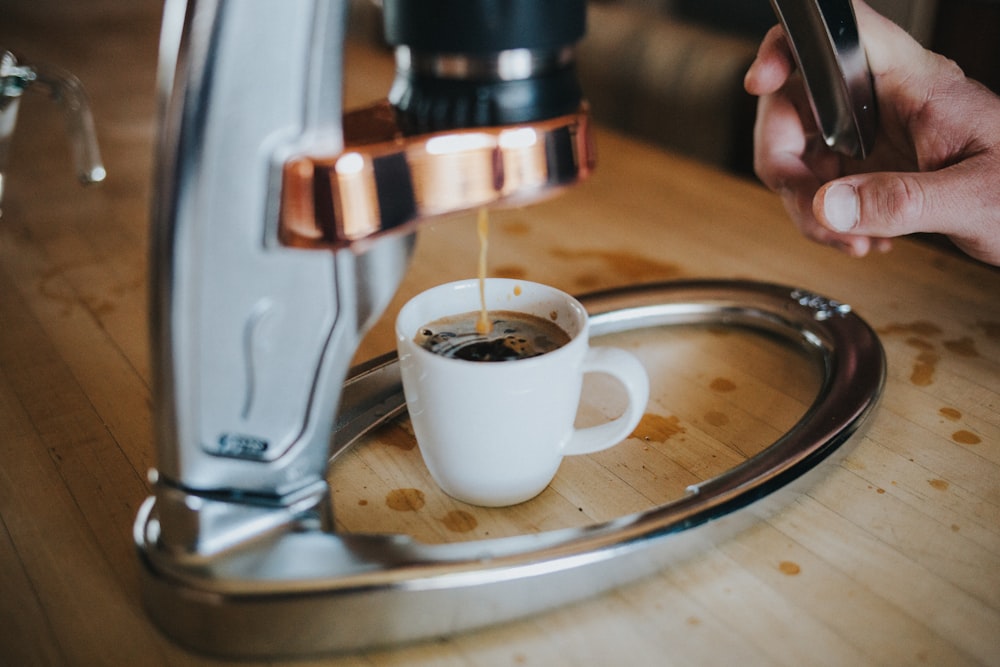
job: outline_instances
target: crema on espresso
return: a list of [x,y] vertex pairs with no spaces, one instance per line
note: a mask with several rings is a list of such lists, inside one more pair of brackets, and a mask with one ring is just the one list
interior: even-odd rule
[[512,361],[534,357],[553,351],[569,342],[570,337],[556,322],[527,313],[500,310],[489,312],[489,332],[481,333],[480,312],[476,311],[440,318],[421,327],[414,338],[416,344],[436,354],[447,357],[473,361]]

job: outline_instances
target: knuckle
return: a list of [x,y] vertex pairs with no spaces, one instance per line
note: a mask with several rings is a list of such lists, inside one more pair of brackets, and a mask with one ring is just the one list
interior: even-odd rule
[[[891,174],[875,185],[873,202],[874,206],[872,211],[865,211],[862,203],[862,214],[866,225],[893,232],[917,231],[909,229],[921,218],[925,208],[926,194],[918,181],[903,175]],[[874,213],[874,218],[869,216]]]

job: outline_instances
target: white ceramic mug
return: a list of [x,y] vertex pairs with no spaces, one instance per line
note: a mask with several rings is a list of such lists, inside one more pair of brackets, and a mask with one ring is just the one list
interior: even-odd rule
[[[648,399],[648,377],[639,359],[619,348],[589,347],[589,319],[583,306],[571,296],[550,286],[518,280],[493,278],[486,281],[485,293],[487,309],[515,311],[553,319],[570,337],[569,343],[536,357],[501,362],[471,361],[440,356],[413,342],[418,330],[435,319],[480,310],[479,280],[473,279],[445,284],[423,292],[404,305],[396,319],[397,342],[403,385],[410,417],[423,459],[436,483],[452,497],[479,506],[504,506],[526,501],[543,491],[555,475],[563,456],[592,453],[612,446],[626,439],[642,419]],[[574,426],[585,373],[605,373],[620,380],[629,402],[620,417],[599,425],[578,429]]]

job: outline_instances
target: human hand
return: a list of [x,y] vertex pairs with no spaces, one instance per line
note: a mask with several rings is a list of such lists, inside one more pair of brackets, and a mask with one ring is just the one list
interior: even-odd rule
[[983,261],[1000,265],[1000,97],[966,76],[955,63],[918,45],[906,32],[858,0],[855,5],[861,39],[869,59],[879,111],[879,131],[871,157],[860,162],[828,150],[815,124],[782,29],[776,25],[765,37],[744,81],[748,92],[759,97],[754,139],[754,168],[764,184],[780,194],[790,216],[805,236],[858,256],[890,250],[892,237],[918,232],[943,233],[965,252]]

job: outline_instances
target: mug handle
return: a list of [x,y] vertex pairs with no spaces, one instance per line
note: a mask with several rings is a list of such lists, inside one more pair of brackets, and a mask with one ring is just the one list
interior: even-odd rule
[[626,439],[638,425],[645,412],[649,396],[649,383],[647,374],[643,365],[634,355],[622,349],[610,347],[589,347],[583,362],[583,373],[603,373],[618,379],[624,387],[628,398],[628,403],[622,415],[606,423],[581,429],[575,429],[563,451],[563,455],[574,455],[594,453],[608,448]]

